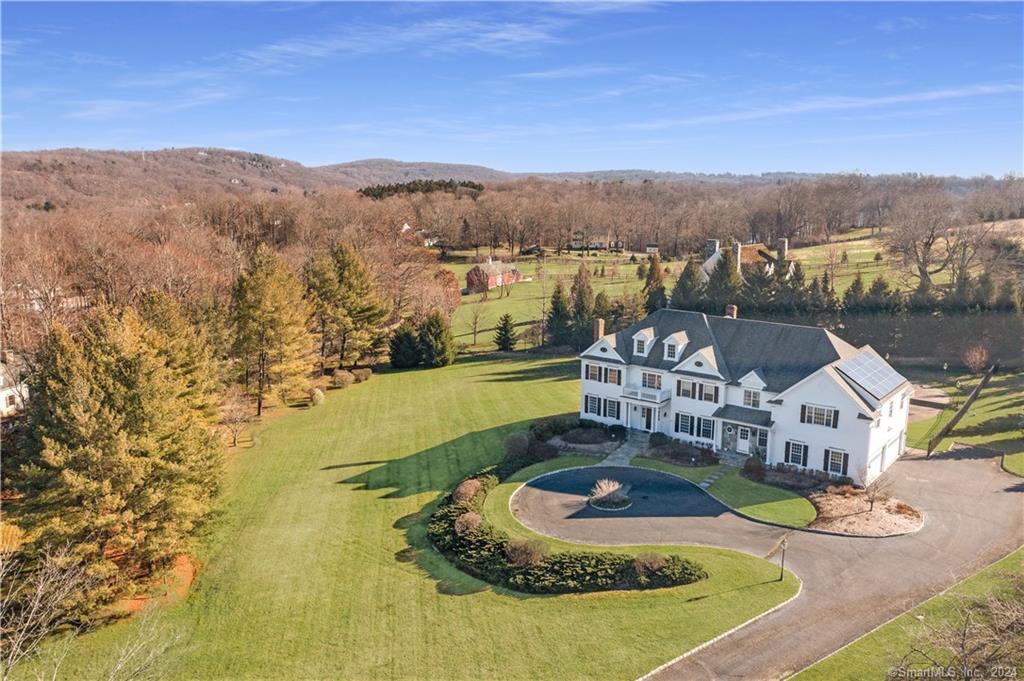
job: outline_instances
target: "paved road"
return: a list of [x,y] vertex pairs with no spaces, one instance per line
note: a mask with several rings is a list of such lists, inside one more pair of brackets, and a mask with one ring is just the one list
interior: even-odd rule
[[[887,473],[894,481],[892,493],[925,513],[924,527],[916,534],[889,538],[846,538],[796,531],[788,533],[787,565],[804,581],[802,594],[788,605],[699,652],[662,670],[654,678],[693,681],[735,679],[771,680],[783,678],[824,657],[869,630],[1002,557],[1024,543],[1024,481],[1003,472],[988,451],[960,450],[926,460],[919,456],[900,459]],[[519,490],[512,499],[522,523],[540,532],[572,541],[611,544],[644,543],[696,543],[723,546],[763,556],[771,551],[787,530],[742,519],[684,483],[640,468],[606,468],[569,471],[545,478]],[[623,517],[583,509],[582,497],[596,477],[612,477],[634,484],[634,505]]]

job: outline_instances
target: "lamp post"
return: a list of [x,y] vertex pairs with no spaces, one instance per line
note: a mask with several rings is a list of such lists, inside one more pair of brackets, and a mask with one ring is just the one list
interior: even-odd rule
[[782,581],[784,576],[784,572],[785,558],[788,541],[784,537],[780,545],[782,551],[780,565],[780,573],[778,581]]

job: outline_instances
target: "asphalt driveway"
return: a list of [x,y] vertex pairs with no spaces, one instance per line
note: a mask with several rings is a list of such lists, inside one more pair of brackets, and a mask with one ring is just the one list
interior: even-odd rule
[[[786,565],[803,580],[803,591],[793,602],[712,645],[659,671],[653,679],[781,679],[808,666],[878,625],[948,587],[1024,544],[1024,481],[999,469],[998,460],[983,450],[960,449],[927,460],[918,455],[901,459],[885,474],[893,479],[892,494],[918,508],[925,516],[924,527],[915,534],[888,538],[850,538],[787,530],[742,519],[686,482],[647,469],[602,467],[565,471],[540,479],[518,490],[511,500],[520,520],[535,531],[575,542],[609,544],[658,543],[693,543],[723,546],[765,557],[785,535],[788,539]],[[610,477],[633,484],[634,506],[621,515],[585,509],[585,493],[598,477]]]

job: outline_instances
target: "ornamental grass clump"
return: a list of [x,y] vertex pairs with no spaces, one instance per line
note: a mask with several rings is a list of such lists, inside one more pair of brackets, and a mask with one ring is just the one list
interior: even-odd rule
[[600,479],[595,484],[590,493],[589,500],[590,504],[600,509],[620,510],[632,505],[629,496],[630,486],[612,479]]

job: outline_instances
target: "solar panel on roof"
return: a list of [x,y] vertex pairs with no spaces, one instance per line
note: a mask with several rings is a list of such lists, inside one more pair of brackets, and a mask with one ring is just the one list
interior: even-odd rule
[[835,368],[852,380],[877,399],[880,399],[895,389],[906,380],[883,360],[870,352],[862,352],[857,355],[837,365]]

